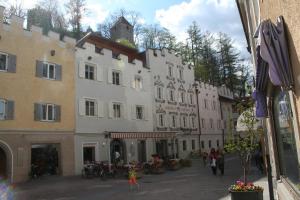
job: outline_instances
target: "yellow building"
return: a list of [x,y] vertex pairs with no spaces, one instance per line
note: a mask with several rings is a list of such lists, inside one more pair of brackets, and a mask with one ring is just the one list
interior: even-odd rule
[[50,31],[47,36],[42,34],[42,29],[38,27],[32,26],[30,30],[24,30],[23,25],[24,19],[13,15],[10,20],[10,24],[4,22],[3,17],[4,7],[0,7],[0,118],[0,177],[4,177],[13,182],[20,182],[28,179],[31,171],[33,176],[56,174],[64,175],[72,175],[74,172],[74,127],[75,123],[74,104],[74,71],[75,40],[71,38],[66,37],[61,41],[58,34]]

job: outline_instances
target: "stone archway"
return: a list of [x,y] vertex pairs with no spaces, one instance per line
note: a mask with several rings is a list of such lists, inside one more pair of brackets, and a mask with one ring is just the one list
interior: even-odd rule
[[9,146],[4,142],[0,140],[0,177],[6,179],[11,182],[13,182],[13,167],[12,169],[13,163],[12,165],[13,159],[12,152]]

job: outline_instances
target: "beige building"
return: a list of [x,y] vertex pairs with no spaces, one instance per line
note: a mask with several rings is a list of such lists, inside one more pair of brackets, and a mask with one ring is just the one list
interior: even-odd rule
[[[299,33],[300,27],[300,2],[295,0],[276,1],[272,0],[256,0],[250,1],[240,0],[236,0],[244,28],[245,33],[248,43],[248,49],[252,54],[253,62],[255,65],[255,70],[259,71],[259,67],[263,66],[257,64],[257,57],[256,50],[258,44],[262,44],[260,38],[267,37],[262,33],[267,33],[266,31],[262,32],[256,32],[263,26],[258,26],[263,23],[273,23],[274,27],[280,27],[276,24],[280,22],[278,17],[282,16],[284,21],[285,35],[287,49],[278,54],[273,60],[288,52],[289,54],[285,58],[289,57],[291,70],[294,79],[293,90],[282,90],[279,86],[275,86],[271,81],[267,82],[266,90],[267,100],[267,115],[264,119],[266,132],[265,137],[267,143],[266,148],[267,154],[266,158],[268,171],[269,183],[272,189],[269,197],[276,199],[285,200],[300,199],[300,173],[299,169],[300,165],[300,144],[299,135],[300,89],[299,79],[300,71],[300,37]],[[283,30],[278,28],[279,32],[271,32],[279,35],[284,34]],[[259,33],[257,38],[253,37],[254,33]],[[261,50],[259,56],[264,57]],[[273,65],[266,61],[269,67]],[[271,48],[270,43],[265,46]],[[266,47],[261,45],[261,49]],[[270,162],[267,161],[270,156]],[[282,72],[287,72],[287,69]]]
[[74,173],[74,128],[75,124],[74,101],[74,70],[75,40],[71,38],[66,37],[61,41],[58,34],[50,31],[47,36],[42,34],[42,29],[38,27],[32,26],[30,30],[24,30],[23,25],[24,19],[16,16],[11,16],[10,23],[3,22],[3,17],[4,7],[0,7],[0,78],[1,82],[0,87],[0,176],[5,177],[12,182],[19,182],[29,179],[28,175],[31,171],[31,166],[35,166],[33,172],[38,175],[45,174],[51,174],[70,175]]

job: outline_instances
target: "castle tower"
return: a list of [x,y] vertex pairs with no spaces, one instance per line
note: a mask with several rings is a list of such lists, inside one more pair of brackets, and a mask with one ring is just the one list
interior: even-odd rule
[[133,35],[133,26],[122,16],[117,20],[110,30],[111,39],[115,41],[119,39],[125,39],[134,44]]

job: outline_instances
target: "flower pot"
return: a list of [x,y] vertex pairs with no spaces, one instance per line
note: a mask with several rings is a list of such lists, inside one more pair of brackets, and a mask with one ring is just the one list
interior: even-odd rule
[[263,191],[230,191],[231,195],[231,200],[263,200]]

